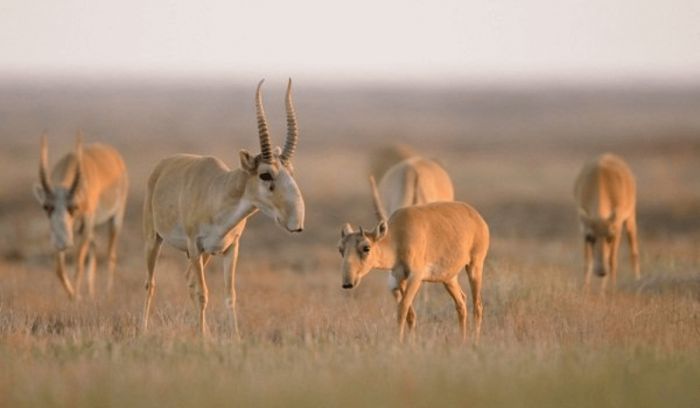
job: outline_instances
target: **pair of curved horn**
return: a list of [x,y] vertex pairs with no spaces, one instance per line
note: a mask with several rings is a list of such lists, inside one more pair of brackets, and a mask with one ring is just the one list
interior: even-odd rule
[[[292,82],[290,77],[288,84],[286,96],[287,130],[287,135],[285,143],[280,159],[286,163],[290,162],[293,156],[298,140],[298,132],[295,109],[293,105],[291,92]],[[262,159],[265,163],[270,163],[273,161],[271,143],[263,105],[261,89],[264,79],[258,83],[256,94],[256,112]]]
[[295,111],[292,99],[292,83],[291,78],[289,78],[285,102],[287,121],[287,135],[284,148],[280,159],[285,162],[290,162],[294,154],[298,140],[298,130]]
[[[40,161],[39,174],[40,182],[45,192],[49,195],[53,194],[53,190],[50,183],[48,175],[48,146],[46,132],[44,132],[41,139],[40,154]],[[74,177],[69,188],[69,195],[74,195],[79,187],[82,175],[82,131],[79,131],[76,137],[75,156],[76,154],[76,168]]]

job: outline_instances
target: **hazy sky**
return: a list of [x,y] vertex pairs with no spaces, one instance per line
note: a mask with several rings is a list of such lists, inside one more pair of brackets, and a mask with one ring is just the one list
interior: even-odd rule
[[86,75],[97,77],[106,75],[211,77],[314,76],[330,79],[401,80],[413,79],[429,81],[454,80],[586,79],[602,80],[635,79],[700,80],[700,0],[503,0],[471,1],[353,0],[338,2],[318,0],[273,1],[265,0],[214,1],[124,0],[120,1],[58,0],[52,1],[0,0],[0,72],[15,74]]

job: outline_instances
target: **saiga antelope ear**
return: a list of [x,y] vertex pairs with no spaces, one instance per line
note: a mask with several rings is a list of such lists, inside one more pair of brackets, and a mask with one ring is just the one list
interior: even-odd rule
[[386,221],[383,220],[379,222],[375,228],[371,233],[371,235],[374,241],[378,241],[384,238],[386,235],[388,231],[388,225]]
[[349,235],[353,233],[353,230],[350,224],[349,223],[345,223],[347,224],[344,224],[341,230],[341,238],[344,238]]
[[247,172],[251,174],[255,173],[257,169],[255,157],[250,154],[247,150],[243,149],[239,152],[241,168]]

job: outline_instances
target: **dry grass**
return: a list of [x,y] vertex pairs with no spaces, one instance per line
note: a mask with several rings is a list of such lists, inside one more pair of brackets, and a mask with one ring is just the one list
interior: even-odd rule
[[[388,93],[378,100],[375,93],[354,92],[336,105],[331,91],[299,92],[298,108],[304,136],[295,168],[307,201],[308,226],[301,236],[287,236],[258,214],[243,237],[238,276],[239,312],[243,341],[230,340],[219,263],[209,268],[211,339],[201,340],[196,333],[196,316],[184,282],[184,256],[166,248],[158,271],[153,320],[149,334],[138,334],[145,273],[139,223],[143,183],[156,157],[180,150],[215,153],[235,165],[235,148],[254,145],[254,123],[249,99],[208,89],[154,89],[148,98],[108,88],[91,92],[60,88],[13,91],[15,104],[0,105],[0,132],[2,169],[0,205],[0,406],[529,406],[700,406],[700,147],[697,114],[698,98],[663,93],[644,105],[633,103],[618,94],[514,94],[512,103],[501,94],[466,97],[459,93]],[[364,150],[376,145],[377,134],[398,136],[441,158],[454,177],[458,196],[479,208],[492,227],[492,250],[485,269],[483,343],[476,348],[459,344],[455,311],[442,287],[427,284],[417,302],[418,331],[407,345],[396,344],[395,308],[381,272],[372,273],[356,291],[341,290],[336,243],[342,221],[371,223]],[[47,121],[59,121],[65,128],[86,126],[88,135],[101,133],[125,152],[133,187],[115,291],[110,298],[70,304],[52,271],[45,221],[28,190],[36,171],[34,140],[16,138],[42,128]],[[639,177],[643,280],[634,283],[623,253],[619,292],[614,296],[582,296],[580,242],[572,206],[571,183],[582,160],[600,149],[612,148],[626,156]],[[463,129],[465,114],[492,142]],[[234,105],[241,122],[230,123],[224,106]],[[187,134],[206,133],[205,145],[199,145]],[[271,94],[269,116],[282,119]],[[592,139],[581,139],[576,123],[584,124]],[[70,135],[60,130],[52,137],[53,146]],[[385,108],[398,126],[375,114]],[[195,99],[191,104],[178,103],[180,96]],[[230,131],[240,135],[232,141],[223,136]],[[335,118],[343,126],[331,133]]]

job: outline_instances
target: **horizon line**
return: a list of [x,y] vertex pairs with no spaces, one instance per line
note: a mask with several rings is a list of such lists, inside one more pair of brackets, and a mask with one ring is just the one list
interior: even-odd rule
[[584,76],[562,75],[436,75],[406,75],[390,78],[379,75],[374,76],[341,74],[335,75],[319,75],[300,73],[285,76],[278,73],[254,75],[249,72],[242,72],[226,74],[129,71],[121,72],[60,72],[42,73],[36,72],[0,71],[0,84],[10,83],[24,85],[36,84],[43,85],[77,84],[82,82],[93,86],[97,83],[106,85],[115,84],[186,85],[213,85],[244,86],[265,77],[269,82],[291,78],[296,82],[317,83],[311,87],[329,86],[334,88],[355,87],[404,88],[408,86],[419,88],[491,88],[524,89],[541,87],[548,88],[581,88],[585,87],[622,88],[637,88],[642,87],[659,88],[700,87],[700,75],[684,76],[650,75],[594,75]]

